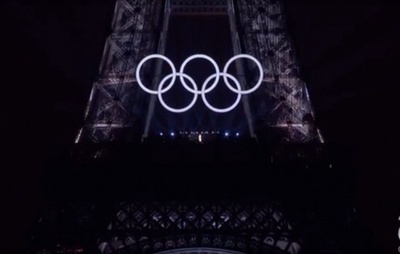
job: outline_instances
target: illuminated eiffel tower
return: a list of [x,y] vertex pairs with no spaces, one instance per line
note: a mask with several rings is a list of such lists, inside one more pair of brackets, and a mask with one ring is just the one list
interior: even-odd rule
[[[107,39],[98,79],[94,84],[85,115],[85,124],[77,138],[77,142],[88,140],[96,142],[129,141],[138,137],[148,137],[153,129],[159,128],[157,120],[156,96],[143,93],[137,83],[135,71],[139,62],[145,57],[151,54],[167,55],[182,62],[182,52],[201,53],[208,51],[220,60],[224,59],[224,50],[233,55],[248,54],[259,60],[262,66],[262,85],[252,94],[242,96],[240,110],[233,112],[237,115],[244,112],[248,132],[253,137],[265,138],[265,133],[282,142],[298,142],[323,141],[317,130],[312,124],[313,112],[305,83],[302,80],[292,44],[286,30],[282,7],[280,1],[168,1],[164,4],[160,1],[117,1],[111,34]],[[177,50],[175,46],[182,37],[193,36],[198,40],[211,41],[216,34],[205,33],[190,34],[186,31],[176,32],[179,23],[201,22],[209,17],[214,17],[215,22],[227,24],[220,32],[225,45],[210,44],[211,49],[203,49],[199,52],[195,45],[185,45]],[[236,64],[236,73],[244,90],[253,84],[258,71],[257,66],[238,62]],[[149,83],[156,87],[163,72],[161,62],[145,65],[144,75]],[[202,114],[201,106],[191,110],[193,115],[201,117],[201,121],[205,122],[204,118],[221,118],[221,115]],[[221,124],[197,126],[196,128],[221,128]],[[209,24],[203,21],[204,27]],[[178,130],[180,126],[173,126]],[[189,24],[186,30],[191,29]],[[185,115],[186,119],[192,117]]]
[[[330,194],[320,190],[321,186],[330,186],[336,183],[332,175],[332,163],[323,149],[323,139],[314,124],[314,116],[306,86],[300,75],[298,63],[286,26],[283,5],[279,0],[248,0],[117,0],[111,33],[107,40],[97,79],[93,86],[85,115],[85,122],[77,137],[72,163],[65,163],[55,176],[50,174],[53,201],[47,206],[35,231],[31,249],[33,253],[208,253],[341,253],[338,240],[324,235],[319,221],[325,217],[314,211],[321,206],[330,207]],[[221,68],[231,60],[231,67]],[[188,60],[186,71],[181,67]],[[189,59],[194,54],[200,59]],[[244,91],[252,91],[247,94],[239,94]]]

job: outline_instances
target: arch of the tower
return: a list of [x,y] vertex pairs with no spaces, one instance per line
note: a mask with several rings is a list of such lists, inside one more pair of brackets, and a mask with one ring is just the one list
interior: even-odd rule
[[278,204],[274,202],[258,204],[239,205],[235,203],[224,202],[214,203],[204,203],[156,202],[152,203],[144,202],[124,202],[119,205],[115,216],[108,226],[106,236],[98,240],[98,247],[102,254],[121,253],[151,253],[174,254],[192,253],[215,254],[264,253],[284,253],[291,254],[298,253],[301,248],[301,240],[296,234],[294,229],[285,216]]

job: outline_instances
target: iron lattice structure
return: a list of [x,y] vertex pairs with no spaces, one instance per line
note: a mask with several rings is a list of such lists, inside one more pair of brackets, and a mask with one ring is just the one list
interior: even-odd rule
[[289,222],[279,204],[275,202],[265,202],[241,204],[234,202],[219,201],[211,202],[164,201],[140,202],[135,201],[99,205],[92,202],[78,203],[62,203],[50,205],[42,214],[35,237],[35,246],[36,250],[48,249],[49,253],[74,253],[79,250],[84,253],[121,254],[172,252],[176,251],[210,253],[232,252],[241,253],[267,253],[292,254],[297,253],[301,250],[302,242],[293,224]]
[[[253,94],[242,97],[242,102],[251,135],[260,137],[265,133],[280,142],[293,143],[305,143],[322,140],[312,122],[313,112],[305,83],[301,80],[293,46],[288,36],[281,2],[272,0],[221,0],[217,1],[201,0],[117,0],[112,25],[112,32],[107,39],[97,79],[93,86],[85,114],[85,123],[75,142],[107,143],[113,141],[128,142],[135,138],[144,136],[154,109],[155,97],[143,96],[137,83],[135,72],[140,61],[150,54],[165,52],[169,18],[171,14],[225,14],[229,20],[233,53],[237,55],[243,53],[254,56],[262,63],[264,75],[263,85]],[[304,242],[295,230],[295,225],[286,218],[279,205],[273,202],[243,203],[215,201],[194,202],[163,200],[133,201],[121,202],[113,200],[118,204],[107,213],[93,205],[69,205],[51,210],[41,218],[42,238],[36,240],[45,246],[64,241],[64,246],[72,246],[77,242],[81,249],[93,253],[111,254],[162,253],[220,253],[279,253],[292,254],[299,253]],[[236,71],[242,87],[250,86],[258,77],[256,65],[236,64]],[[143,71],[145,79],[155,87],[160,79],[161,67],[145,66]],[[58,225],[62,229],[53,240],[54,225]],[[73,253],[72,249],[55,250],[55,253]]]
[[[305,83],[301,78],[293,46],[287,32],[282,3],[277,0],[117,0],[111,34],[107,39],[97,79],[93,86],[85,114],[85,122],[76,139],[77,143],[90,143],[75,146],[76,150],[67,158],[63,156],[53,158],[56,171],[47,176],[48,193],[52,201],[43,212],[33,233],[28,253],[43,254],[91,253],[108,254],[257,254],[343,253],[338,250],[346,248],[357,233],[352,225],[330,226],[342,220],[349,221],[337,200],[345,199],[343,194],[338,196],[337,189],[343,182],[339,177],[335,180],[331,162],[320,144],[323,140],[313,122],[313,112]],[[178,142],[174,138],[165,143],[155,139],[144,142],[129,142],[145,135],[154,107],[155,97],[143,96],[137,83],[135,73],[138,63],[149,54],[165,52],[170,13],[203,15],[214,14],[228,16],[231,35],[232,51],[235,55],[243,53],[253,56],[261,62],[264,74],[263,86],[250,95],[243,96],[241,100],[251,135],[285,143],[302,143],[277,146],[254,139],[220,140],[216,138],[208,143]],[[248,88],[258,77],[256,65],[236,64],[236,73],[242,88]],[[161,67],[143,66],[144,79],[156,88],[162,74]],[[122,141],[129,144],[109,143],[113,141]],[[272,202],[270,198],[277,198],[282,202]],[[330,211],[343,213],[336,216]],[[366,241],[358,241],[364,246]]]
[[[254,56],[262,63],[264,70],[264,84],[253,94],[242,99],[244,104],[249,104],[247,116],[253,126],[249,130],[259,136],[266,133],[280,142],[291,142],[300,143],[323,140],[313,122],[313,112],[305,83],[301,79],[298,65],[293,46],[287,32],[282,3],[275,0],[223,0],[219,1],[179,0],[169,0],[163,5],[162,1],[126,0],[117,0],[111,34],[107,40],[102,61],[100,66],[99,77],[93,86],[85,116],[85,124],[79,133],[76,142],[87,140],[91,142],[129,141],[134,137],[142,135],[146,116],[151,115],[151,99],[141,96],[134,75],[137,66],[141,59],[150,54],[165,52],[165,42],[168,31],[168,20],[170,13],[224,13],[230,15],[231,30],[235,54],[244,53]],[[248,65],[245,69],[245,79],[241,81],[244,86],[256,78],[257,67]],[[150,71],[150,79],[159,79],[158,74]]]
[[322,142],[322,138],[313,124],[313,111],[305,82],[300,77],[299,67],[293,45],[287,31],[283,7],[281,1],[271,0],[267,1],[261,0],[238,0],[236,3],[237,14],[240,18],[240,31],[242,46],[245,52],[254,56],[261,61],[264,67],[265,79],[266,83],[256,95],[254,106],[257,107],[254,111],[258,113],[261,119],[261,125],[280,130],[281,134],[287,142],[306,142],[318,139]]
[[123,135],[128,131],[137,128],[138,114],[139,109],[143,107],[145,100],[138,95],[138,87],[135,81],[134,76],[135,69],[138,63],[141,59],[155,51],[159,37],[159,20],[163,8],[162,1],[152,0],[118,0],[116,3],[114,18],[112,22],[112,32],[107,39],[102,59],[99,70],[99,76],[92,89],[87,108],[85,112],[85,125],[78,135],[78,141],[82,137],[87,138],[94,142],[104,142],[119,139],[130,139]]
[[120,209],[113,220],[107,228],[113,237],[99,241],[99,248],[103,254],[113,253],[117,250],[125,250],[116,253],[155,253],[170,249],[183,248],[208,247],[232,250],[248,253],[297,253],[300,249],[300,242],[294,235],[292,227],[283,215],[277,204],[261,204],[240,205],[232,203],[187,203],[177,202],[137,203],[120,203]]

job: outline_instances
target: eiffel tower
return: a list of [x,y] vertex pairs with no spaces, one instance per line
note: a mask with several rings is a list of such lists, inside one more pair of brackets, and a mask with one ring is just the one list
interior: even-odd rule
[[57,172],[47,173],[49,198],[38,223],[33,230],[29,253],[199,253],[216,254],[243,253],[346,253],[347,242],[338,235],[350,227],[344,221],[352,221],[354,215],[345,203],[345,187],[339,188],[338,171],[345,171],[346,166],[330,157],[321,134],[314,122],[314,115],[306,85],[302,78],[293,45],[286,26],[284,6],[279,0],[164,0],[117,0],[110,35],[107,39],[97,79],[93,86],[84,116],[84,123],[75,140],[76,145],[68,159],[57,161]]

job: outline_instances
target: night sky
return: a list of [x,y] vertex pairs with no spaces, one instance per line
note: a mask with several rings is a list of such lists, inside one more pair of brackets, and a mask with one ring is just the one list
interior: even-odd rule
[[[350,147],[354,153],[357,170],[355,206],[363,223],[372,230],[388,253],[395,253],[400,242],[397,238],[400,198],[398,158],[398,128],[395,122],[399,117],[398,94],[394,91],[399,85],[399,59],[400,32],[399,5],[367,2],[360,4],[327,3],[323,4],[286,0],[289,28],[317,117],[317,123],[328,142]],[[4,219],[10,240],[9,247],[22,243],[24,235],[37,216],[43,199],[40,178],[43,169],[45,149],[52,143],[71,144],[83,120],[83,113],[101,58],[105,40],[109,33],[115,1],[90,1],[86,3],[72,0],[55,3],[43,1],[32,3],[6,3],[5,10],[7,14],[2,20],[2,79],[4,111],[3,124],[3,134],[6,138],[6,156],[11,161],[2,167],[6,200],[3,204]]]

